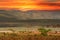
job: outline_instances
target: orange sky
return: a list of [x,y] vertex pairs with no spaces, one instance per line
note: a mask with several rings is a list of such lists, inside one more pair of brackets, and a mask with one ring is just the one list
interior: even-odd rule
[[11,9],[11,8],[15,9],[16,8],[20,10],[26,11],[27,10],[60,10],[60,1],[55,1],[57,2],[53,1],[55,2],[50,2],[50,3],[46,1],[48,0],[0,0],[0,9]]

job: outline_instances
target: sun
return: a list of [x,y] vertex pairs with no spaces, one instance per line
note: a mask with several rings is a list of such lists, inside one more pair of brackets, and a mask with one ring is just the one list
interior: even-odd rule
[[[36,8],[36,6],[34,5],[23,5],[25,6],[20,6],[20,10],[25,11],[31,10]],[[19,8],[19,7],[18,6],[18,8]]]

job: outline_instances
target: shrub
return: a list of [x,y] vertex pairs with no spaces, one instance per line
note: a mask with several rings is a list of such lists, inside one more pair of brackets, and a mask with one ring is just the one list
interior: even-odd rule
[[48,29],[48,30],[44,28],[40,28],[38,29],[41,33],[41,35],[45,36],[49,35],[46,33],[52,30],[50,29]]

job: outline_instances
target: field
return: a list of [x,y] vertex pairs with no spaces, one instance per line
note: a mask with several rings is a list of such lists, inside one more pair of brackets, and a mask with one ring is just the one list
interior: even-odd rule
[[[48,23],[42,22],[44,23],[36,22],[23,22],[15,23],[11,23],[5,22],[7,23],[2,22],[4,23],[0,23],[0,40],[60,40],[60,25],[58,24],[51,24],[47,22]],[[45,28],[42,30],[37,30],[40,28]],[[47,31],[47,29],[51,29],[51,31]],[[44,25],[41,25],[42,24]],[[46,25],[47,24],[49,25]]]
[[0,34],[0,40],[60,40],[60,36],[46,36],[34,35],[24,35],[12,33],[11,34],[7,33],[5,34],[4,32],[1,36]]
[[[17,31],[13,29],[8,29],[9,31],[6,32],[6,31],[5,32],[2,32],[0,31],[0,40],[60,40],[60,33],[59,33],[55,31],[55,32],[49,31],[49,32],[47,32],[47,35],[45,33],[46,33],[46,31],[45,31],[46,29],[43,29],[43,31],[41,32],[39,30],[36,30],[35,31],[33,30],[33,31],[29,30],[26,31],[26,30],[23,30],[21,31],[21,30],[20,31]],[[45,32],[44,34],[46,35],[41,34],[44,31]],[[54,34],[54,35],[51,35],[51,34]],[[52,33],[50,34],[50,33]],[[50,35],[49,34],[50,34]]]

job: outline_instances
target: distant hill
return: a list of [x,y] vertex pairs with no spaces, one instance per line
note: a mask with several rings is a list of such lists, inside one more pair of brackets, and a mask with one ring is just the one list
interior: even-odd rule
[[52,10],[54,11],[50,10],[51,11],[47,10],[31,10],[27,11],[15,10],[0,10],[0,27],[12,27],[13,25],[13,27],[17,26],[15,27],[20,26],[34,26],[47,25],[54,25],[59,24],[60,27],[60,10]]
[[28,20],[41,19],[60,19],[60,10],[52,10],[54,11],[50,10],[34,10],[24,11],[26,12],[19,10],[0,10],[0,21],[13,21],[24,20]]

